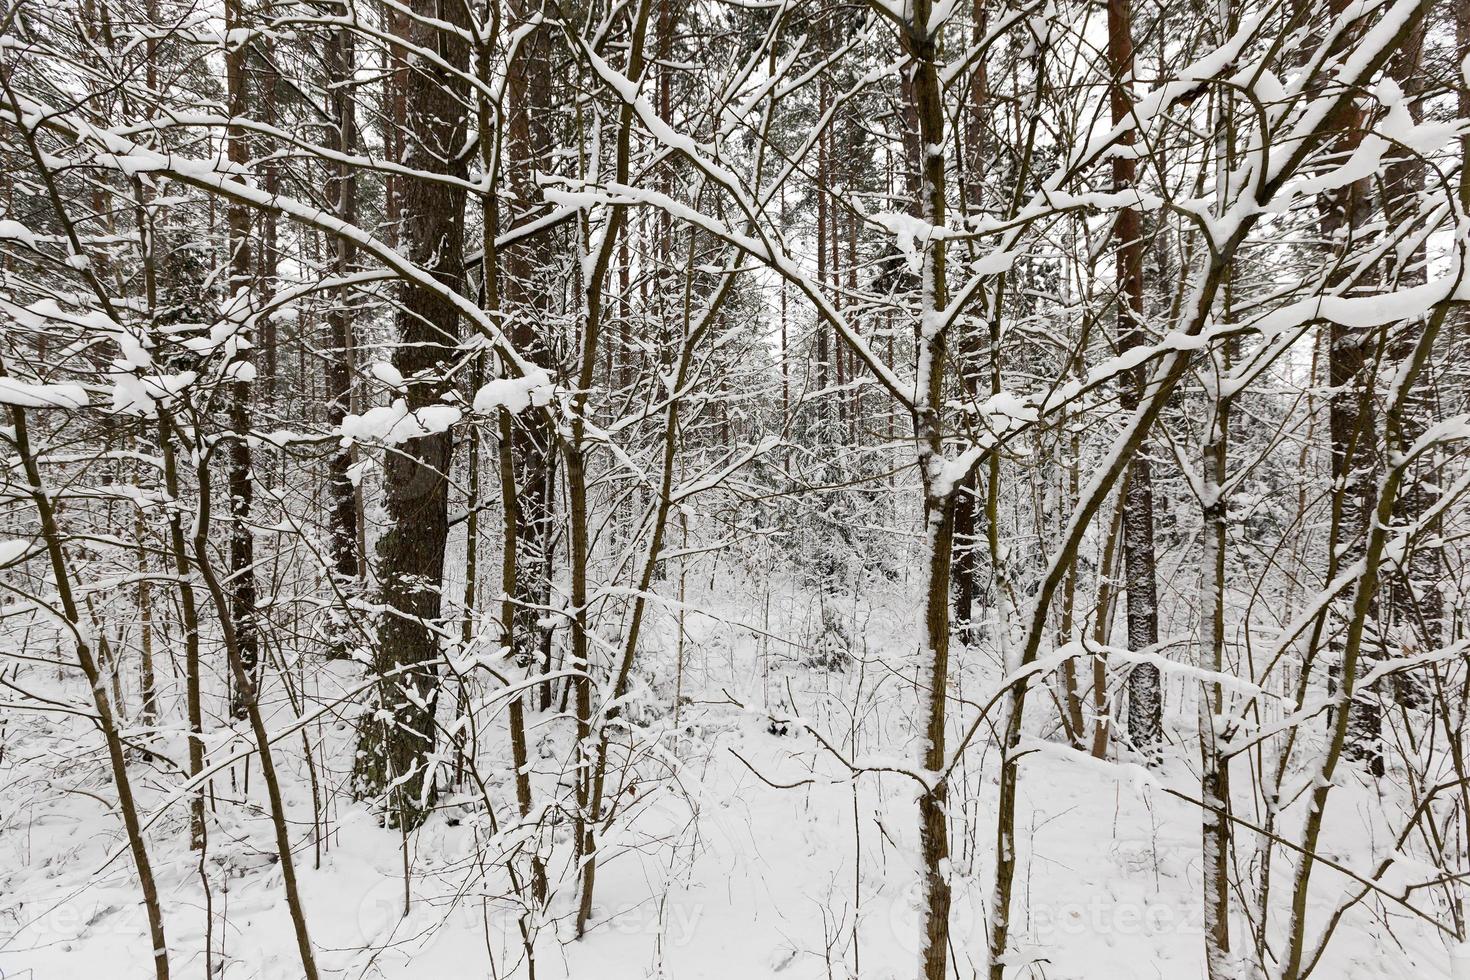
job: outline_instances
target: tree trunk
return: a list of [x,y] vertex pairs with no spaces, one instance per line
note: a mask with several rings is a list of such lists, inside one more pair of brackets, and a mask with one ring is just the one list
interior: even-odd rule
[[[1125,509],[1122,524],[1129,649],[1136,651],[1152,647],[1158,643],[1158,627],[1154,536],[1154,497],[1148,447],[1146,441],[1132,458],[1125,493]],[[1143,323],[1143,273],[1144,243],[1140,210],[1127,206],[1119,211],[1113,231],[1116,251],[1116,281],[1118,292],[1118,347],[1123,353],[1146,344]],[[1115,125],[1128,119],[1132,109],[1132,79],[1134,64],[1130,0],[1108,0],[1108,63],[1113,80],[1110,90],[1111,119]],[[1162,736],[1162,693],[1158,668],[1148,663],[1134,666],[1128,682],[1128,735],[1135,748],[1149,756],[1157,752]],[[1142,364],[1130,372],[1120,391],[1120,405],[1126,414],[1137,411],[1149,371]],[[1123,192],[1135,187],[1137,161],[1127,151],[1112,155],[1114,191]],[[1135,142],[1132,130],[1120,141],[1128,148]]]
[[239,644],[239,638],[230,614],[229,599],[211,563],[208,544],[212,498],[208,454],[201,452],[196,470],[199,501],[193,540],[194,563],[215,607],[220,622],[227,662],[235,683],[235,696],[242,703],[256,743],[256,753],[266,788],[284,892],[301,962],[303,980],[319,980],[296,874],[285,803],[274,761],[274,754],[259,702],[259,678],[246,671]]
[[[571,524],[571,572],[573,620],[572,666],[585,672],[576,679],[579,735],[584,752],[580,811],[575,825],[579,838],[578,854],[582,861],[582,884],[576,923],[577,936],[584,934],[592,912],[605,777],[608,764],[608,738],[605,724],[617,711],[616,701],[623,696],[637,647],[637,634],[634,630],[614,683],[611,703],[594,733],[592,710],[592,680],[588,638],[588,564],[590,557],[585,413],[594,376],[604,323],[604,287],[615,250],[626,223],[626,207],[612,205],[599,241],[599,247],[588,266],[584,290],[579,373],[571,405],[570,437],[564,442]],[[633,17],[626,72],[630,79],[641,80],[645,70],[645,46],[650,0],[640,0]],[[633,106],[624,104],[621,110],[615,148],[614,181],[625,185],[630,178]],[[669,479],[665,480],[648,570],[655,568],[668,505]],[[666,455],[676,432],[672,427],[665,430]]]
[[[388,610],[379,621],[375,668],[380,672],[401,671],[380,684],[378,712],[362,728],[356,774],[358,794],[371,798],[393,790],[387,820],[408,830],[421,824],[434,800],[432,760],[437,739],[435,713],[440,686],[437,668],[439,646],[434,626],[442,611],[442,570],[448,530],[448,480],[452,443],[448,431],[406,441],[385,455],[384,488],[387,527],[377,546],[381,600]],[[447,386],[442,372],[457,346],[458,316],[455,305],[440,292],[404,280],[395,322],[398,341],[392,364],[409,383],[404,396],[411,411],[436,404]],[[461,77],[424,60],[415,60],[406,77],[408,161],[417,169],[466,178],[464,85]],[[408,176],[402,180],[403,243],[411,260],[450,290],[462,290],[465,191],[460,187]],[[453,0],[415,0],[413,10],[419,17],[445,22],[453,29],[439,30],[425,20],[413,20],[410,35],[415,44],[438,50],[448,64],[467,68],[467,45],[455,31],[466,29],[466,8]]]
[[[1217,723],[1225,709],[1223,686],[1217,682],[1203,685],[1199,694],[1198,733],[1201,761],[1203,888],[1206,963],[1209,980],[1228,980],[1235,976],[1230,957],[1229,869],[1230,853],[1230,807],[1229,772]],[[1216,363],[1216,373],[1205,383],[1214,393],[1213,413],[1203,452],[1203,540],[1201,601],[1204,612],[1200,647],[1201,667],[1220,674],[1227,667],[1224,656],[1228,503],[1224,487],[1228,470],[1228,453],[1230,398],[1219,393],[1219,381],[1229,363],[1229,341],[1225,353]]]
[[[163,463],[165,486],[168,503],[169,548],[178,580],[185,656],[186,711],[189,731],[188,750],[188,770],[191,781],[201,779],[204,767],[203,717],[198,608],[191,573],[181,510],[179,472],[172,423],[166,411],[160,409],[157,430]],[[203,849],[206,841],[205,806],[205,787],[197,784],[191,792],[190,807],[190,847],[195,850]]]
[[[91,629],[82,623],[80,609],[74,598],[71,577],[51,495],[43,483],[37,462],[29,441],[26,415],[19,405],[11,405],[10,412],[13,427],[11,439],[26,479],[28,493],[36,510],[63,616],[73,639],[76,656],[92,694],[98,725],[103,733],[118,803],[147,914],[156,980],[169,980],[170,967],[159,896],[126,764],[124,746],[102,674],[89,641]],[[0,362],[0,378],[7,377],[4,365]]]
[[[515,622],[512,630],[514,658],[523,668],[538,663],[550,670],[551,630],[541,624],[549,601],[554,487],[552,459],[555,434],[544,414],[526,411],[510,419],[511,442],[510,455],[516,470],[516,540]],[[551,133],[547,123],[552,111],[549,27],[542,25],[525,37],[507,68],[507,126],[505,150],[508,181],[514,203],[513,226],[539,217],[541,196],[534,174],[553,170]],[[542,230],[502,254],[501,299],[512,320],[509,333],[513,347],[527,361],[549,369],[551,314],[554,310],[552,280],[556,241],[552,232]],[[509,10],[513,29],[542,11],[542,0],[513,0]],[[541,689],[541,709],[549,708],[553,691],[549,684]]]
[[[1443,643],[1445,604],[1442,588],[1444,547],[1436,542],[1440,532],[1437,528],[1415,540],[1402,567],[1393,576],[1388,586],[1388,624],[1395,649],[1388,651],[1392,657],[1437,649]],[[1418,154],[1402,150],[1406,155],[1388,165],[1383,182],[1384,215],[1389,229],[1407,229],[1411,235],[1417,232],[1415,219],[1425,183],[1425,163]],[[1389,74],[1399,86],[1412,121],[1417,125],[1423,117],[1424,76],[1421,69],[1426,27],[1421,20],[1389,65]],[[1411,466],[1395,508],[1395,522],[1403,526],[1415,525],[1433,505],[1441,479],[1433,452]],[[1438,397],[1435,378],[1427,372],[1421,384],[1409,393],[1404,418],[1405,438],[1411,444],[1422,435],[1434,414]],[[1400,262],[1395,251],[1390,252],[1385,283],[1398,288],[1421,285],[1426,281],[1425,251],[1422,241]],[[1429,696],[1422,674],[1406,673],[1394,677],[1394,692],[1399,703],[1409,708],[1424,705]],[[1390,364],[1398,365],[1410,356],[1423,323],[1415,323],[1399,331],[1389,350]]]
[[[1198,734],[1201,768],[1202,901],[1206,968],[1209,980],[1234,980],[1236,973],[1231,957],[1230,906],[1231,803],[1228,762],[1222,742],[1229,735],[1219,727],[1226,708],[1224,689],[1218,682],[1201,686],[1199,693]],[[1228,526],[1228,481],[1231,396],[1221,388],[1233,359],[1235,340],[1227,339],[1219,356],[1213,356],[1202,373],[1203,387],[1212,400],[1202,455],[1202,551],[1200,667],[1220,674],[1227,668],[1225,653]],[[1221,93],[1223,133],[1216,155],[1217,201],[1221,209],[1229,205],[1224,189],[1235,155],[1232,99]],[[1220,36],[1227,37],[1235,31],[1235,18],[1226,0],[1220,0]],[[1222,283],[1221,318],[1228,322],[1233,294],[1229,272]]]
[[[950,575],[953,547],[955,486],[941,477],[944,461],[941,418],[947,366],[947,336],[943,330],[923,331],[914,412],[914,436],[924,488],[925,561],[925,612],[918,684],[924,712],[922,767],[931,773],[941,772],[946,761],[946,717],[951,615]],[[919,160],[919,216],[930,225],[943,227],[946,220],[945,128],[941,83],[938,75],[939,37],[929,26],[933,6],[930,0],[914,0],[909,28],[903,32],[912,113],[922,154]],[[946,980],[951,896],[948,869],[947,783],[939,780],[919,797],[922,900],[921,964],[924,980]],[[945,240],[937,236],[925,245],[922,270],[925,318],[937,315],[948,306]]]
[[[253,499],[251,449],[247,438],[250,427],[250,383],[238,378],[229,383],[229,425],[232,432],[227,460],[231,528],[229,564],[230,614],[245,675],[254,678],[259,664],[253,531],[250,524]],[[251,243],[252,223],[250,210],[243,204],[231,203],[227,208],[230,254],[228,286],[225,308],[229,317],[243,321],[249,310],[247,295],[254,278]],[[244,116],[251,105],[246,73],[247,46],[240,44],[227,47],[225,58],[228,108],[232,117]],[[243,169],[249,162],[249,146],[243,130],[231,127],[227,134],[227,155],[231,165]],[[230,0],[225,5],[226,34],[242,29],[241,0]],[[231,713],[237,720],[246,718],[245,693],[237,689],[232,696]],[[242,328],[241,336],[248,341],[249,333]]]
[[[336,591],[348,600],[359,590],[358,519],[356,490],[348,472],[352,464],[352,448],[333,445],[328,462],[329,495],[328,510],[331,574],[336,580]],[[349,288],[340,290],[327,315],[331,349],[325,363],[324,376],[327,399],[327,419],[330,429],[338,431],[351,408],[351,363],[353,343],[350,304],[354,292]],[[326,48],[327,76],[333,83],[331,105],[335,125],[329,144],[343,154],[353,154],[356,144],[355,102],[353,92],[344,82],[352,77],[355,61],[354,33],[342,28],[331,35]],[[357,223],[355,168],[337,163],[328,188],[335,215],[344,222]],[[339,608],[333,611],[329,652],[334,657],[348,656],[347,610]],[[345,276],[351,271],[356,249],[350,238],[338,236],[331,260],[333,276]]]
[[[1330,322],[1326,326],[1328,334],[1329,414],[1331,475],[1335,486],[1343,489],[1333,497],[1336,508],[1329,548],[1329,576],[1362,558],[1375,489],[1375,462],[1371,449],[1375,427],[1371,365],[1377,332]],[[1353,241],[1369,210],[1370,180],[1366,178],[1318,195],[1319,230],[1328,263],[1355,246]],[[1347,757],[1361,761],[1373,774],[1382,775],[1384,765],[1379,738],[1381,711],[1371,691],[1351,702],[1346,748]],[[1333,153],[1345,160],[1362,142],[1363,112],[1354,102],[1341,104],[1326,120]],[[1335,679],[1340,672],[1343,650],[1339,632],[1332,630],[1329,668]],[[1338,53],[1347,49],[1357,32],[1348,32],[1334,43]],[[1325,285],[1329,290],[1342,287],[1344,273],[1334,271]],[[1348,5],[1347,0],[1332,0],[1327,13],[1337,17]],[[1374,597],[1369,608],[1369,620],[1378,620],[1378,603]],[[1377,651],[1367,650],[1364,658],[1372,660]]]

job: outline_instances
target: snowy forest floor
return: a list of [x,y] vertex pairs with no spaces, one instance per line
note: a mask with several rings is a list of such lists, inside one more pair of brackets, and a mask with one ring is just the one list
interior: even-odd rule
[[[575,891],[566,866],[566,825],[548,828],[553,887],[548,912],[532,923],[536,978],[911,977],[917,967],[916,823],[912,780],[893,773],[850,779],[842,763],[796,726],[774,726],[766,714],[800,714],[850,757],[902,767],[915,757],[911,625],[901,583],[870,585],[863,600],[840,603],[855,658],[836,671],[803,660],[823,617],[808,590],[764,584],[727,566],[688,581],[683,679],[675,681],[677,615],[664,608],[644,662],[637,758],[619,791],[624,808],[603,846],[591,927],[581,941],[572,937]],[[1171,744],[1161,768],[1097,762],[1054,742],[1024,758],[1017,822],[1021,835],[1011,976],[1093,980],[1202,977],[1200,811],[1162,790],[1198,796],[1192,693],[1177,680],[1169,691]],[[319,777],[314,789],[298,734],[277,741],[311,932],[325,976],[348,978],[528,977],[517,905],[494,855],[514,810],[502,724],[481,736],[481,766],[498,815],[492,821],[474,789],[450,797],[429,824],[405,839],[347,793],[354,727],[340,708],[306,727]],[[7,717],[0,776],[0,963],[5,980],[93,976],[130,980],[151,975],[146,923],[94,727],[85,718],[54,712],[14,712]],[[214,976],[270,980],[301,975],[258,772],[241,761],[214,779],[207,851],[188,850],[186,807],[163,807],[185,744],[173,731],[155,736],[153,760],[134,758],[147,813],[161,813],[150,832],[176,976],[204,976],[206,941]],[[988,732],[970,751],[951,800],[952,962],[957,977],[983,976],[994,829],[997,749]],[[1451,955],[1435,930],[1401,909],[1369,899],[1349,911],[1317,973],[1328,978],[1449,976]],[[1375,786],[1350,775],[1328,821],[1331,857],[1367,872],[1391,843],[1391,815],[1406,811],[1391,774]],[[531,722],[537,798],[569,797],[554,775],[568,770],[570,723],[552,711]],[[980,649],[958,658],[956,714],[971,718],[1000,675],[994,656]],[[354,665],[317,665],[303,681],[309,702],[325,705],[359,676]],[[34,669],[14,681],[61,702],[82,692],[69,676]],[[1353,882],[1325,870],[1314,883],[1315,929]],[[243,726],[211,735],[211,760],[220,760],[249,743]],[[1257,837],[1242,830],[1234,867],[1248,884]],[[1287,895],[1292,863],[1278,852],[1272,887]],[[271,729],[287,726],[293,711],[278,697]],[[1288,836],[1301,824],[1300,803],[1281,820]],[[1246,922],[1237,916],[1235,942],[1250,943]],[[314,792],[323,833],[313,831]]]

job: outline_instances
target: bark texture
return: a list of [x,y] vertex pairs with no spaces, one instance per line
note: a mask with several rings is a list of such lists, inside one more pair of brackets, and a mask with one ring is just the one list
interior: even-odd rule
[[[1130,460],[1122,528],[1127,612],[1128,647],[1136,651],[1152,647],[1158,643],[1158,631],[1153,480],[1147,440]],[[1144,244],[1141,212],[1133,207],[1120,209],[1114,228],[1118,314],[1117,329],[1119,350],[1125,352],[1144,345]],[[1108,62],[1113,81],[1110,91],[1111,118],[1115,125],[1128,119],[1132,109],[1132,79],[1134,64],[1130,0],[1108,0]],[[1128,680],[1128,735],[1135,747],[1148,755],[1155,752],[1162,738],[1162,692],[1158,668],[1148,663],[1135,665]],[[1147,380],[1147,368],[1141,365],[1130,372],[1120,392],[1120,406],[1129,416],[1138,409]],[[1131,154],[1121,153],[1112,156],[1114,190],[1122,193],[1135,187],[1137,163]],[[1131,147],[1135,141],[1131,132],[1120,142]]]
[[[435,714],[439,693],[437,624],[442,612],[442,570],[448,530],[448,478],[452,445],[447,431],[405,441],[384,456],[384,491],[387,529],[377,544],[378,574],[384,611],[377,625],[376,671],[398,671],[378,685],[379,707],[362,728],[356,774],[359,794],[377,798],[390,791],[388,822],[410,829],[421,823],[434,801],[433,754],[437,741]],[[416,59],[405,78],[407,114],[406,162],[414,168],[464,178],[467,172],[465,86],[461,78],[424,59]],[[405,281],[395,321],[398,340],[392,364],[408,383],[405,397],[410,411],[437,404],[447,387],[442,374],[458,339],[458,314],[453,302],[436,290]],[[428,179],[404,178],[402,200],[403,241],[410,258],[449,290],[462,290],[465,190]],[[469,49],[461,37],[414,20],[409,32],[412,42],[435,49],[448,64],[466,67]],[[415,0],[414,13],[466,29],[466,8],[453,0]]]

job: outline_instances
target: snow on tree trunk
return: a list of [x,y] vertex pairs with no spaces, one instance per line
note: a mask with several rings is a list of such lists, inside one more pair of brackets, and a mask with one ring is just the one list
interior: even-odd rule
[[[435,717],[440,687],[437,664],[440,653],[436,624],[443,610],[442,577],[447,538],[451,436],[447,429],[408,439],[384,454],[385,529],[377,544],[378,576],[385,612],[377,621],[376,671],[399,671],[379,683],[376,710],[364,718],[355,775],[359,794],[372,799],[389,793],[387,816],[392,824],[411,829],[422,822],[434,800],[437,734]],[[438,406],[447,387],[443,372],[459,339],[459,309],[441,290],[406,281],[400,290],[392,368],[406,381],[405,401],[410,412]],[[412,66],[405,81],[407,112],[406,163],[422,171],[464,178],[467,169],[463,149],[467,126],[462,77],[434,63],[418,60]],[[449,290],[462,291],[465,190],[460,186],[413,175],[403,180],[403,239],[410,258]],[[423,45],[436,45],[450,66],[467,67],[467,44],[415,18],[409,38]],[[463,28],[467,21],[463,5],[435,0],[416,0],[413,10],[419,17],[438,18]]]

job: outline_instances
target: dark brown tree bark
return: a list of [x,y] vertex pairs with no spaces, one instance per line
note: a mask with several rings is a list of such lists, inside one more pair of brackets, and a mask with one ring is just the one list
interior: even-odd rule
[[[1329,578],[1362,557],[1370,515],[1374,507],[1375,465],[1372,450],[1375,426],[1372,367],[1381,333],[1330,322],[1325,323],[1329,382],[1330,471],[1334,487],[1334,511],[1329,542]],[[1318,230],[1331,270],[1323,287],[1329,290],[1351,289],[1335,259],[1353,248],[1370,207],[1371,181],[1365,178],[1318,195]],[[1345,752],[1349,758],[1361,761],[1374,773],[1382,775],[1384,765],[1379,740],[1381,710],[1371,690],[1352,703]],[[1337,162],[1347,158],[1362,142],[1363,111],[1355,102],[1343,102],[1328,116],[1325,126],[1331,136],[1328,148]],[[1340,631],[1333,629],[1329,643],[1329,669],[1336,679],[1343,653]],[[1347,51],[1359,32],[1348,31],[1334,41],[1335,55]],[[1334,18],[1348,7],[1348,0],[1331,0],[1326,13]],[[1379,610],[1376,598],[1370,606],[1369,621],[1377,622]],[[1378,651],[1365,648],[1364,659],[1370,662]]]
[[[1153,481],[1146,440],[1130,460],[1122,527],[1129,649],[1142,650],[1158,643]],[[1143,262],[1145,252],[1141,212],[1127,206],[1119,211],[1113,231],[1116,251],[1116,287],[1118,291],[1118,348],[1124,352],[1145,345]],[[1114,125],[1128,119],[1132,109],[1131,80],[1134,68],[1131,0],[1108,0],[1108,59],[1112,82],[1110,93],[1111,117]],[[1136,664],[1128,680],[1128,732],[1134,746],[1145,753],[1154,753],[1162,738],[1162,692],[1158,668],[1150,664]],[[1148,370],[1141,365],[1130,372],[1120,391],[1120,406],[1128,416],[1136,412],[1144,393]],[[1131,154],[1125,152],[1112,155],[1113,188],[1121,193],[1135,187],[1137,163]],[[1120,142],[1131,147],[1136,139],[1131,131]]]
[[[515,590],[516,612],[512,633],[515,661],[525,668],[537,663],[550,670],[551,630],[541,624],[549,598],[549,583],[552,560],[555,434],[543,413],[525,412],[510,419],[511,457],[515,468],[516,570]],[[535,182],[536,173],[553,171],[552,137],[548,121],[552,115],[551,40],[544,25],[524,38],[507,71],[506,177],[513,197],[512,226],[538,218],[543,210],[541,193]],[[556,241],[554,231],[541,231],[502,252],[501,299],[511,320],[510,339],[517,352],[527,361],[549,369],[549,337],[556,290],[552,288]],[[509,9],[511,27],[517,27],[543,11],[542,0],[514,0]],[[541,688],[541,708],[549,708],[553,690],[549,685]]]
[[[1461,2],[1453,4],[1457,63],[1463,64],[1465,58],[1470,57],[1470,4]],[[1470,172],[1470,131],[1460,136],[1462,175],[1459,185],[1459,194],[1462,211],[1470,213],[1470,179],[1466,179]],[[1455,86],[1456,90],[1457,116],[1462,119],[1470,118],[1470,83],[1462,77]]]
[[[1430,540],[1438,537],[1437,530],[1417,537],[1403,566],[1391,578],[1388,591],[1388,638],[1395,646],[1387,654],[1397,656],[1437,648],[1443,643],[1445,602],[1442,590],[1443,547]],[[1383,183],[1384,216],[1390,229],[1403,230],[1412,236],[1418,233],[1416,217],[1425,183],[1425,163],[1418,155],[1403,150],[1404,155],[1387,165]],[[1389,64],[1389,74],[1403,93],[1405,107],[1416,124],[1422,120],[1424,87],[1422,64],[1426,24],[1421,20]],[[1411,465],[1395,507],[1395,522],[1405,526],[1416,524],[1433,506],[1439,477],[1433,452]],[[1404,418],[1405,438],[1411,443],[1420,437],[1435,414],[1439,394],[1434,376],[1426,369],[1425,376],[1408,396]],[[1399,262],[1397,249],[1392,251],[1385,275],[1389,283],[1398,287],[1420,285],[1426,281],[1425,250],[1420,242]],[[1428,696],[1423,679],[1415,673],[1396,676],[1393,690],[1399,701],[1406,706],[1422,705]],[[1402,364],[1411,354],[1423,323],[1412,323],[1399,331],[1388,349],[1392,364]]]
[[[331,568],[339,593],[349,598],[359,590],[358,517],[355,487],[348,473],[353,461],[350,447],[333,446],[329,460],[328,514]],[[352,289],[341,289],[327,315],[331,349],[325,363],[328,427],[338,431],[351,408],[351,381],[353,340],[351,311]],[[325,54],[331,94],[331,109],[334,126],[330,138],[331,148],[350,155],[356,147],[355,95],[346,80],[351,79],[355,62],[354,34],[342,28],[329,37]],[[357,220],[355,168],[340,163],[335,165],[328,188],[335,216],[354,225]],[[346,236],[337,238],[331,261],[333,276],[345,276],[351,271],[355,256],[355,244]],[[336,610],[329,640],[332,656],[347,656],[345,610]]]
[[[589,264],[583,288],[580,362],[571,406],[569,431],[562,446],[566,464],[570,527],[570,565],[572,620],[572,666],[585,672],[574,681],[577,693],[577,729],[583,762],[578,784],[579,811],[574,823],[582,875],[575,934],[583,936],[592,913],[608,753],[607,729],[594,727],[588,615],[588,564],[591,552],[588,501],[586,416],[605,320],[604,288],[615,250],[626,225],[626,207],[613,205],[608,214],[600,245]],[[634,11],[625,76],[642,78],[650,0],[641,0]],[[615,143],[614,181],[623,185],[630,179],[633,106],[622,105]],[[614,681],[611,704],[604,709],[603,724],[615,717],[618,700],[624,695],[637,645],[634,631]],[[648,572],[657,564],[662,522],[656,528]],[[665,482],[658,513],[660,523],[667,517],[668,486]],[[675,433],[666,431],[666,453]]]
[[[828,137],[825,131],[818,136],[815,192],[816,228],[816,280],[825,286],[828,280],[829,203],[827,193],[831,183],[831,168],[828,149]],[[831,352],[829,348],[829,329],[825,322],[819,320],[816,324],[816,389],[824,392],[828,385]],[[828,84],[825,75],[818,80],[817,111],[819,117],[827,111],[829,100]],[[826,52],[827,33],[817,26],[819,52]]]
[[[425,819],[434,798],[431,756],[436,744],[435,710],[439,694],[437,622],[441,614],[443,562],[448,531],[448,477],[452,445],[449,432],[438,432],[392,446],[385,456],[384,489],[387,528],[377,545],[381,600],[386,610],[379,623],[374,667],[380,672],[399,671],[378,686],[379,709],[363,726],[355,775],[359,794],[373,798],[392,790],[387,819],[394,825],[412,829]],[[462,78],[425,59],[416,59],[406,74],[407,161],[417,169],[463,178],[467,175],[465,88]],[[405,280],[395,318],[398,341],[392,364],[408,383],[405,398],[410,411],[437,404],[448,385],[442,373],[456,347],[459,326],[456,306],[443,292]],[[402,240],[411,260],[447,290],[462,290],[465,191],[460,187],[413,176],[402,179]],[[436,51],[448,64],[467,67],[468,45],[457,33],[435,29],[428,19],[466,30],[466,7],[454,0],[415,0],[410,41]]]
[[[173,426],[167,411],[160,411],[157,430],[162,457],[167,498],[171,505],[168,511],[169,549],[179,584],[181,623],[184,634],[186,712],[190,737],[188,743],[188,769],[191,780],[201,779],[204,767],[203,715],[198,604],[190,573],[190,566],[181,510],[180,474],[174,442]],[[205,786],[197,785],[190,794],[190,847],[195,850],[203,849],[207,839],[205,808]]]
[[[977,550],[979,546],[976,517],[981,509],[978,471],[972,471],[960,484],[955,495],[953,583],[955,624],[962,642],[973,642],[975,635],[974,620],[977,589]],[[981,55],[972,71],[968,88],[969,98],[964,118],[965,153],[963,158],[965,181],[963,202],[974,213],[979,213],[983,199],[983,180],[986,167],[986,148],[984,114],[989,95],[987,59]],[[962,353],[958,372],[972,397],[978,389],[975,366],[981,341],[977,335],[968,334],[963,337],[966,348]],[[978,46],[985,33],[987,22],[986,0],[976,0],[972,16],[971,43]]]
[[303,980],[319,980],[295,868],[286,808],[269,735],[260,706],[258,676],[248,673],[240,654],[239,637],[229,611],[229,597],[211,563],[208,540],[212,505],[211,477],[208,456],[203,454],[196,469],[196,485],[198,489],[198,518],[194,526],[193,549],[194,563],[216,610],[221,625],[227,664],[234,680],[236,697],[242,705],[256,744],[256,752],[266,789],[283,887],[301,962]]
[[[946,762],[947,713],[955,484],[939,478],[944,458],[942,415],[949,357],[947,332],[935,329],[921,336],[921,383],[927,387],[918,393],[912,422],[924,494],[926,585],[922,660],[919,680],[924,716],[923,768],[932,773],[942,772]],[[903,35],[912,112],[919,146],[926,148],[918,162],[919,216],[930,225],[942,227],[946,222],[947,195],[944,147],[946,140],[941,84],[937,63],[941,54],[938,32],[929,28],[933,5],[927,0],[914,0],[911,19]],[[951,891],[949,879],[948,786],[937,780],[918,799],[922,897],[921,966],[925,980],[947,980]],[[948,305],[947,254],[944,238],[938,237],[926,245],[922,274],[925,317],[935,316]]]
[[[266,315],[258,322],[258,334],[255,340],[259,350],[259,380],[256,386],[256,399],[270,411],[274,411],[281,390],[279,384],[279,333],[274,316]],[[268,309],[275,293],[280,258],[279,213],[273,210],[264,210],[257,215],[260,242],[258,290],[261,306]],[[273,59],[269,36],[255,40],[263,52],[255,77],[262,121],[269,126],[279,126],[278,98],[279,77]],[[279,160],[266,156],[261,165],[263,189],[272,196],[279,194],[282,166]],[[270,481],[271,473],[267,467],[266,480]]]
[[[253,532],[251,526],[253,497],[251,448],[249,444],[251,387],[247,380],[229,382],[229,425],[232,432],[227,459],[231,527],[228,586],[230,609],[240,660],[246,675],[253,678],[258,670],[259,653]],[[247,315],[246,296],[254,280],[251,212],[244,204],[232,203],[227,207],[230,255],[226,307],[229,316],[242,319]],[[232,118],[246,115],[251,103],[246,71],[247,46],[238,43],[226,49],[227,108]],[[250,148],[243,130],[231,127],[226,136],[229,163],[242,170],[249,162]],[[242,0],[231,0],[225,4],[226,35],[243,27]],[[237,720],[246,718],[245,691],[234,690],[230,709]],[[242,329],[242,336],[248,340],[251,332]]]

